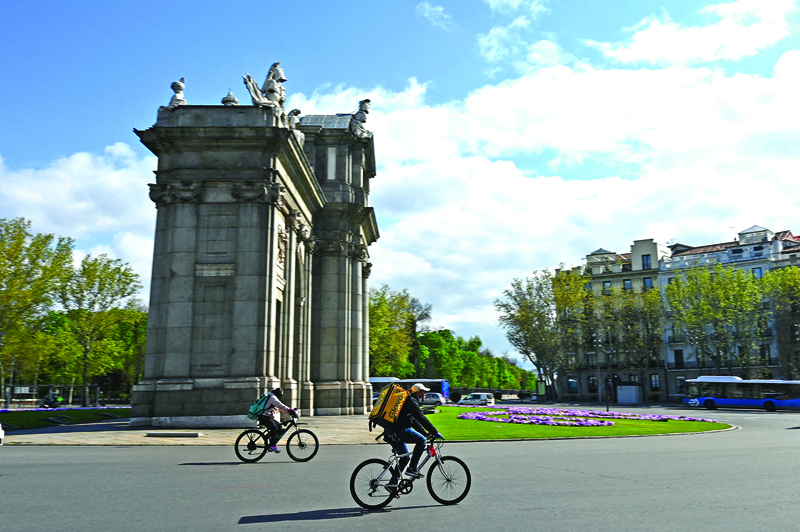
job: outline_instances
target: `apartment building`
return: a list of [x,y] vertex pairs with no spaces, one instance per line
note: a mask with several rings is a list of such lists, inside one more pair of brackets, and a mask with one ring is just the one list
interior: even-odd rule
[[[578,268],[591,275],[590,288],[595,295],[610,294],[614,289],[631,290],[639,292],[655,289],[662,289],[682,272],[694,267],[712,267],[718,264],[745,269],[759,278],[772,269],[800,264],[800,239],[788,231],[775,232],[759,226],[753,226],[739,233],[733,241],[697,246],[678,244],[665,245],[650,239],[633,241],[629,253],[618,253],[600,248],[586,256],[584,265]],[[567,400],[617,400],[617,386],[626,384],[640,388],[639,400],[651,402],[681,401],[685,380],[714,371],[713,363],[702,356],[690,338],[686,338],[668,320],[664,329],[662,352],[659,359],[650,361],[647,368],[630,368],[616,359],[613,337],[598,338],[586,345],[583,353],[575,353],[573,357],[573,370],[561,377],[562,396]],[[761,350],[763,363],[773,378],[784,378],[774,319]]]

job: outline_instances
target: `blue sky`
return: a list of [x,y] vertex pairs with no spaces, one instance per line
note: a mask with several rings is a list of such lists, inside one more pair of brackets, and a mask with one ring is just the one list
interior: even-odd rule
[[461,336],[479,335],[495,354],[514,354],[497,322],[492,304],[513,279],[543,268],[577,264],[597,247],[626,253],[633,240],[646,238],[696,245],[732,240],[736,233],[753,225],[799,233],[797,184],[800,131],[800,13],[797,0],[680,1],[620,0],[526,0],[230,2],[202,1],[174,5],[144,0],[131,4],[89,0],[78,2],[29,1],[0,3],[0,218],[27,217],[37,230],[74,237],[80,254],[104,252],[130,263],[148,284],[155,210],[146,193],[156,163],[131,130],[153,126],[158,106],[169,103],[171,82],[185,76],[188,104],[217,105],[230,89],[243,105],[251,103],[241,77],[248,72],[260,80],[273,62],[280,61],[286,73],[287,106],[309,114],[351,112],[365,96],[373,101],[367,127],[374,132],[378,172],[371,189],[382,238],[372,248],[372,284],[404,289],[433,307],[432,327],[449,327]]

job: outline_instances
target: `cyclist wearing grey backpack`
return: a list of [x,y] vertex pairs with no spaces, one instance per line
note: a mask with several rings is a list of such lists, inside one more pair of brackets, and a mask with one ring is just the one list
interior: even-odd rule
[[298,417],[297,411],[280,402],[284,391],[280,387],[269,392],[267,401],[263,411],[258,417],[259,423],[266,427],[269,433],[270,439],[268,446],[268,452],[280,453],[280,451],[275,445],[280,436],[280,410],[294,417]]
[[394,451],[398,454],[408,453],[407,443],[415,444],[409,463],[409,457],[404,457],[399,462],[400,472],[409,464],[405,471],[406,475],[416,478],[424,476],[417,469],[418,464],[426,445],[426,437],[414,428],[429,433],[436,438],[443,438],[437,430],[422,412],[420,404],[429,389],[419,382],[411,387],[409,400],[405,401],[393,426],[385,429],[386,440],[391,444]]

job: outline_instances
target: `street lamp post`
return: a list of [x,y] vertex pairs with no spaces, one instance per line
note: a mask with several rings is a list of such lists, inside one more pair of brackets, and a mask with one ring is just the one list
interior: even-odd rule
[[596,359],[597,385],[598,400],[598,404],[602,404],[601,387],[601,381],[600,364],[599,355],[602,348],[602,339],[600,333],[594,333],[595,355]]

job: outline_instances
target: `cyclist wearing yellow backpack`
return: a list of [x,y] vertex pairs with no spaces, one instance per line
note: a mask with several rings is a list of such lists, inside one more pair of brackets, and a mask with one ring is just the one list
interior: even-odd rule
[[405,401],[394,424],[385,427],[385,438],[391,445],[396,454],[408,453],[407,443],[414,444],[414,447],[411,458],[405,457],[399,461],[399,470],[401,471],[408,465],[405,474],[417,478],[424,476],[416,469],[425,447],[426,437],[412,427],[416,427],[423,432],[429,433],[437,438],[444,438],[422,412],[420,404],[429,389],[419,382],[411,387],[409,400]]

